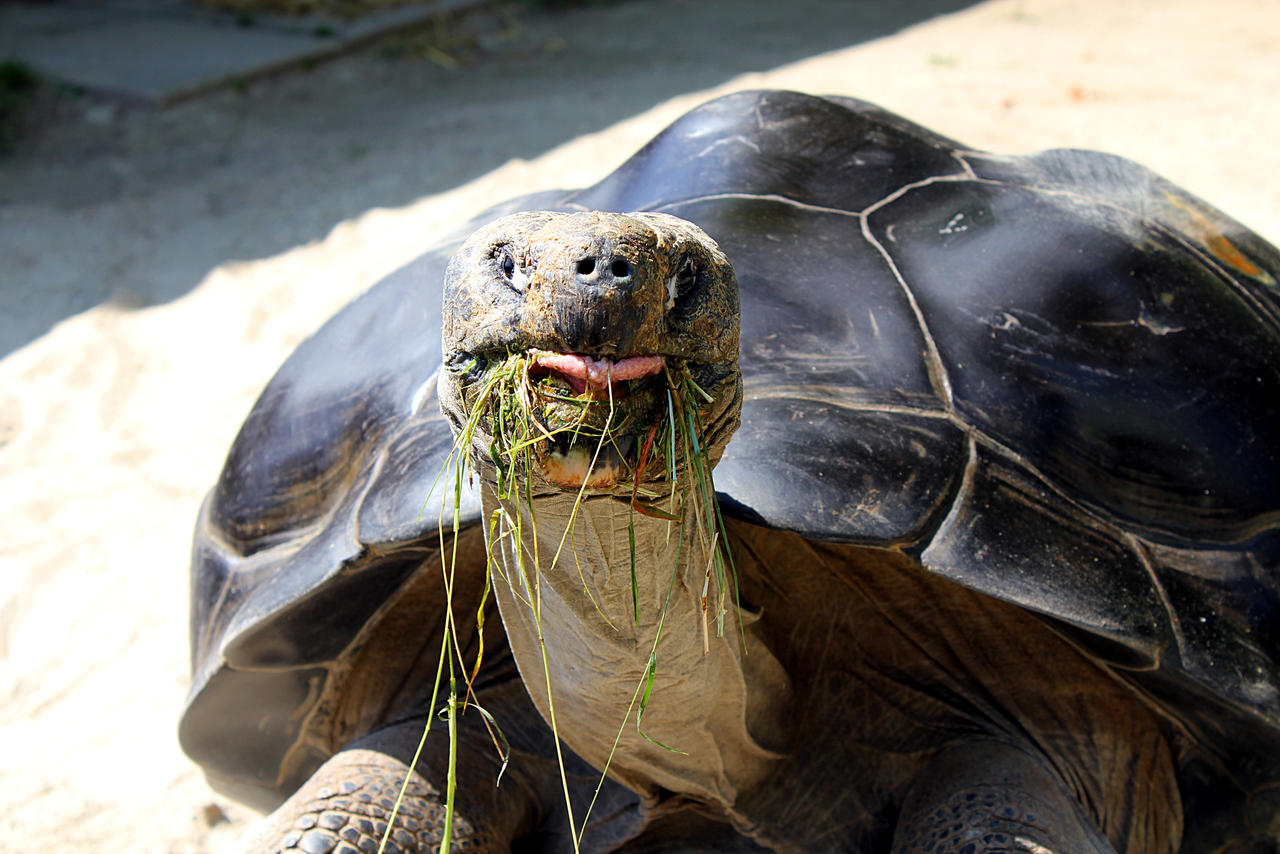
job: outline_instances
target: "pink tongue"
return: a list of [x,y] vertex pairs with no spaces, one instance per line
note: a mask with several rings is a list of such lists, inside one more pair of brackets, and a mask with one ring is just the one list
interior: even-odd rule
[[548,353],[539,355],[535,359],[535,364],[567,377],[577,393],[583,391],[588,385],[597,390],[605,390],[611,384],[652,375],[662,371],[665,360],[660,356],[641,356],[629,357],[617,362],[611,362],[606,359],[597,360],[590,357],[574,354],[560,354]]

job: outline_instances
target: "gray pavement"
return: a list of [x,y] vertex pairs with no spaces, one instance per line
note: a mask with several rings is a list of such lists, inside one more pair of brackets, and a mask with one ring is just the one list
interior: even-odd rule
[[61,0],[41,3],[23,2],[0,4],[0,58],[21,61],[44,77],[100,94],[163,105],[234,82],[243,82],[340,54],[390,32],[428,24],[435,16],[481,5],[485,0],[436,0],[374,11],[351,20],[329,15],[248,14],[207,9],[190,0]]

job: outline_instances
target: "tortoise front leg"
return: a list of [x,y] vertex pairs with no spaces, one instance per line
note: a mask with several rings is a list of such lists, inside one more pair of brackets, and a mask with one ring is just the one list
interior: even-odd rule
[[1000,854],[1011,852],[1034,852],[1038,854],[1116,854],[1114,849],[1091,822],[1060,779],[1043,761],[1023,750],[1000,742],[983,740],[949,748],[922,771],[906,799],[895,832],[892,854]]
[[[359,854],[377,851],[419,740],[424,722],[420,717],[373,732],[329,759],[298,791],[262,822],[246,841],[245,850],[256,854]],[[537,820],[535,798],[515,773],[503,777],[501,788],[495,786],[498,767],[491,744],[477,744],[484,734],[460,725],[455,804],[451,841],[454,850],[470,852],[510,852],[512,840],[527,833]],[[388,854],[424,854],[438,850],[444,831],[448,749],[448,732],[435,727],[412,775],[385,849]]]

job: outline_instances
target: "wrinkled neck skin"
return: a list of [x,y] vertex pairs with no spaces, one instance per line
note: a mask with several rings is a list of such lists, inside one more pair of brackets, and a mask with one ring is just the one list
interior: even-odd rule
[[[790,688],[782,667],[752,629],[750,615],[744,615],[741,630],[731,588],[722,636],[716,636],[716,583],[710,585],[705,654],[701,595],[707,560],[703,547],[696,544],[696,521],[690,517],[680,525],[630,512],[626,498],[603,494],[584,497],[564,546],[576,495],[554,490],[519,508],[498,499],[488,483],[483,496],[486,519],[500,504],[504,510],[495,554],[494,587],[509,641],[529,693],[543,715],[566,743],[599,769],[609,760],[609,775],[655,800],[666,791],[725,809],[732,819],[734,801],[768,774],[782,747],[782,712]],[[648,664],[660,628],[653,685],[637,732],[636,719]],[[633,603],[628,523],[634,524],[638,618]],[[644,735],[674,749],[668,750],[646,739]],[[545,638],[545,662],[538,640]],[[610,762],[610,748],[622,736]]]

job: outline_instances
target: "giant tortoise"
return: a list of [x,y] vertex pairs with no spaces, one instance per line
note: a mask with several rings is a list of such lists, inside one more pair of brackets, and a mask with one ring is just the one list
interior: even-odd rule
[[[1067,149],[1010,157],[974,151],[861,100],[770,91],[723,96],[683,116],[597,185],[502,203],[356,300],[296,350],[253,406],[198,521],[192,583],[193,680],[180,739],[217,789],[273,812],[257,833],[254,850],[372,852],[392,821],[386,851],[435,851],[446,829],[458,850],[896,852],[1275,852],[1280,844],[1280,298],[1280,254],[1257,235],[1143,167],[1115,156]],[[425,722],[436,721],[410,774]]]

